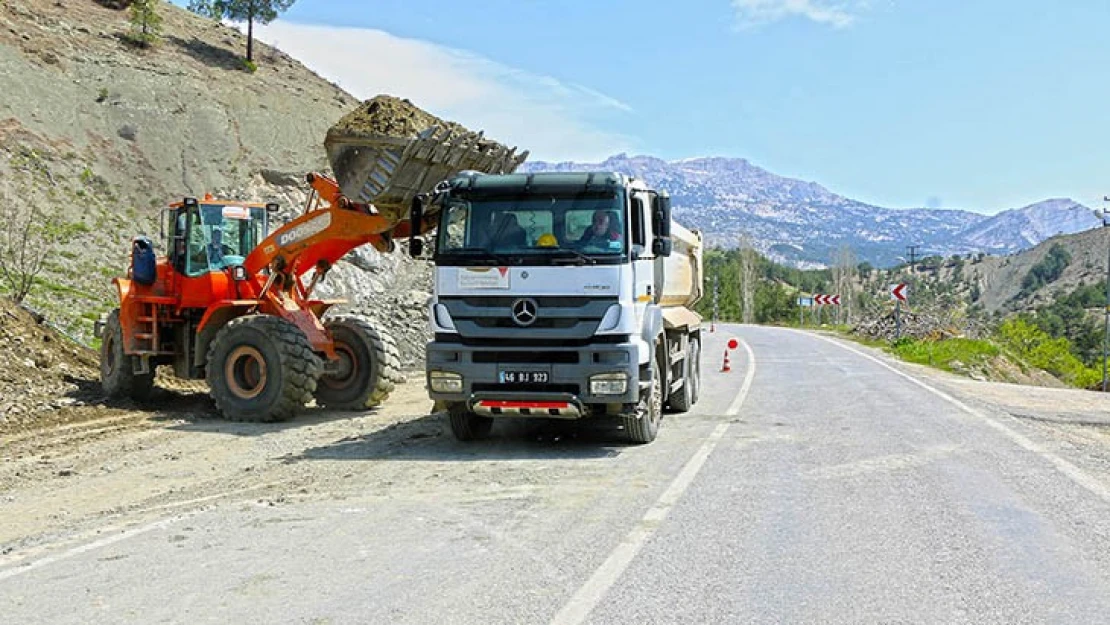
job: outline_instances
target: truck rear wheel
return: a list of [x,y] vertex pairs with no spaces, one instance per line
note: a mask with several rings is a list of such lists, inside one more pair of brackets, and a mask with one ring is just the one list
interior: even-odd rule
[[663,412],[664,381],[662,377],[662,368],[658,349],[655,356],[651,362],[651,382],[648,389],[642,391],[634,413],[622,416],[623,424],[631,442],[640,444],[652,442],[656,438]]
[[670,396],[668,402],[670,407],[677,412],[688,412],[697,400],[697,378],[700,373],[700,368],[698,364],[698,345],[695,338],[689,341],[683,364],[683,384],[681,388]]
[[354,315],[332,317],[324,324],[332,336],[339,361],[337,369],[321,376],[317,382],[315,396],[318,404],[332,408],[348,410],[362,410],[377,406],[388,397],[400,379],[400,361],[396,344],[386,335],[375,328],[367,318]]
[[292,418],[312,397],[321,369],[321,361],[312,350],[305,335],[294,325],[277,317],[266,315],[254,315],[234,319],[221,328],[209,348],[206,375],[212,397],[223,417],[236,421],[261,422],[285,421]]
[[701,358],[701,353],[700,338],[696,337],[691,340],[690,348],[691,346],[691,375],[690,379],[691,391],[691,406],[697,403],[700,397]]
[[137,401],[147,400],[153,388],[154,374],[153,366],[150,372],[143,374],[134,373],[131,356],[124,353],[122,331],[119,309],[115,309],[108,316],[103,330],[100,354],[100,374],[103,392],[110,398],[130,398]]
[[488,436],[492,428],[493,418],[478,415],[469,410],[465,403],[453,403],[448,406],[448,414],[452,432],[458,441],[469,441],[481,439]]

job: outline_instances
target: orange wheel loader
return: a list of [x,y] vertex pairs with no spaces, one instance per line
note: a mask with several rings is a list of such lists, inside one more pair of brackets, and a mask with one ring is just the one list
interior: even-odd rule
[[408,209],[440,181],[461,170],[509,174],[527,157],[482,138],[481,134],[432,127],[405,141],[394,137],[328,137],[326,144],[333,169],[344,183],[314,172],[306,177],[313,191],[302,215],[268,234],[268,221],[278,206],[189,197],[166,208],[163,218],[167,256],[156,258],[149,238],[134,238],[128,277],[116,279],[120,306],[96,323],[96,334],[101,340],[101,380],[106,395],[143,400],[151,393],[156,366],[169,364],[178,378],[206,380],[218,410],[226,418],[239,421],[280,421],[292,418],[308,401],[338,409],[364,409],[385,400],[397,378],[399,365],[395,343],[365,318],[351,315],[323,318],[325,311],[342,300],[314,299],[313,289],[335,263],[356,247],[369,243],[382,252],[393,250],[395,240],[434,229],[436,217]]

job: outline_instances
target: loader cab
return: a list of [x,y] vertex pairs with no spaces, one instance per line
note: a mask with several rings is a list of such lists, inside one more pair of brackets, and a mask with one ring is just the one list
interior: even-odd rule
[[267,235],[269,213],[276,209],[276,205],[258,205],[215,201],[209,198],[199,201],[188,197],[185,201],[171,207],[172,226],[169,233],[168,247],[170,251],[171,263],[178,274],[193,278],[241,265],[247,256]]

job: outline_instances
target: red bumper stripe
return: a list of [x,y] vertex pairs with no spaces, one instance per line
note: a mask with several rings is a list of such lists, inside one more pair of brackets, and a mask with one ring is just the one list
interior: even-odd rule
[[477,403],[484,408],[505,408],[520,409],[524,408],[533,409],[567,409],[570,405],[566,402],[538,402],[516,401],[482,400]]

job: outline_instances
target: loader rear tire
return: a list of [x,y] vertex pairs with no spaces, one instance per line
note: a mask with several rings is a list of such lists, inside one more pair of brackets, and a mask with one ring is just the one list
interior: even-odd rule
[[124,353],[122,331],[119,309],[115,309],[108,316],[103,330],[100,354],[100,374],[103,391],[110,398],[130,398],[136,401],[143,401],[149,398],[153,387],[154,377],[153,366],[150,372],[143,374],[135,374],[132,365],[133,357]]
[[272,422],[290,420],[311,399],[322,368],[321,360],[312,350],[305,335],[293,324],[277,317],[266,315],[252,315],[232,320],[219,330],[208,351],[206,376],[211,395],[222,415],[231,421]]
[[318,405],[341,410],[362,410],[375,407],[385,400],[400,380],[400,360],[395,342],[384,333],[376,329],[367,318],[355,315],[335,316],[324,323],[332,337],[339,360],[337,372],[323,374],[318,380],[315,395]]
[[493,418],[478,415],[469,410],[465,403],[453,403],[448,406],[448,414],[452,432],[458,441],[470,441],[482,439],[488,436],[492,428]]

